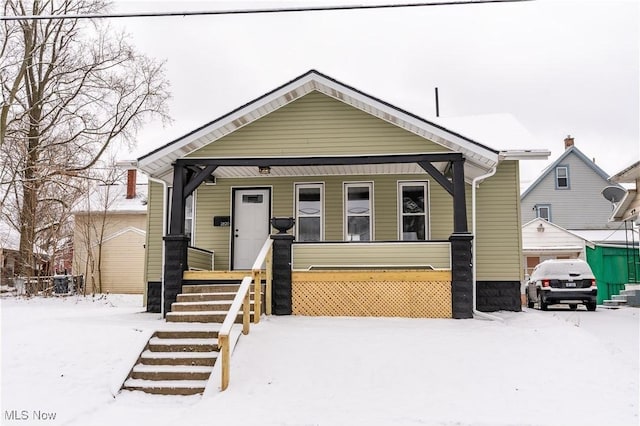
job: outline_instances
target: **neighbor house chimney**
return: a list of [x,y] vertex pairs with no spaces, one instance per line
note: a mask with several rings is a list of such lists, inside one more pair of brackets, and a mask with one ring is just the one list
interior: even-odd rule
[[135,169],[128,169],[127,172],[127,192],[126,197],[127,199],[131,199],[135,198],[136,194],[136,178],[137,170]]
[[574,146],[574,138],[569,135],[564,139],[565,150],[573,146]]

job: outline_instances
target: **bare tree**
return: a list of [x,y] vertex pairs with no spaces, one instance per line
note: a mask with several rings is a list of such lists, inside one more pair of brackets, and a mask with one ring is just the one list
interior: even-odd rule
[[[72,178],[81,176],[114,144],[133,144],[136,131],[149,118],[167,119],[168,83],[165,77],[163,65],[135,51],[123,33],[113,30],[106,22],[66,18],[54,20],[33,20],[3,21],[0,49],[0,84],[2,88],[2,107],[0,111],[0,192],[0,210],[18,212],[16,220],[21,234],[20,247],[22,261],[19,271],[28,274],[32,265],[40,212],[62,199],[53,201],[50,190],[57,189],[64,191],[77,185]],[[84,14],[106,12],[107,6],[102,0],[34,0],[29,4],[22,0],[5,0],[4,14],[23,15],[39,15]]]

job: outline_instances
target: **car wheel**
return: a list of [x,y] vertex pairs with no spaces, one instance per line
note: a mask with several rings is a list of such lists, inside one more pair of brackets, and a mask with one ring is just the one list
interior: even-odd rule
[[569,306],[570,310],[574,311],[576,310],[578,305],[576,304],[569,304]]
[[596,302],[590,302],[592,303],[587,303],[586,306],[588,311],[595,311],[596,309]]
[[526,294],[527,306],[529,309],[534,308],[534,303],[530,298],[528,291]]
[[543,298],[543,294],[541,293],[539,293],[539,305],[541,310],[546,311],[548,310],[548,304]]

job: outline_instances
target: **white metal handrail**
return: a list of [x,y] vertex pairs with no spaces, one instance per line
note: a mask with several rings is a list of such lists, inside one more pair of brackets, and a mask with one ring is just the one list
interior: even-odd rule
[[243,280],[227,314],[218,332],[218,349],[220,354],[221,368],[221,390],[224,391],[228,387],[230,371],[230,345],[229,338],[233,324],[235,323],[237,317],[242,307],[243,322],[242,333],[246,335],[250,329],[250,288],[252,280],[252,276],[246,276]]

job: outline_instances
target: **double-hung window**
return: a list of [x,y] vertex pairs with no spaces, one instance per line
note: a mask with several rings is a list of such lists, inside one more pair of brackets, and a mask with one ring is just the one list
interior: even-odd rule
[[427,240],[429,236],[428,189],[428,182],[399,182],[398,189],[399,203],[398,201],[400,224],[400,234],[399,236],[401,240]]
[[295,186],[296,198],[296,237],[297,241],[321,241],[323,238],[323,184],[298,184]]
[[556,184],[556,189],[569,189],[570,185],[569,184],[569,170],[568,166],[559,166],[555,168]]
[[365,183],[344,183],[344,211],[345,217],[344,238],[348,241],[369,241],[373,239],[373,184],[369,182]]

